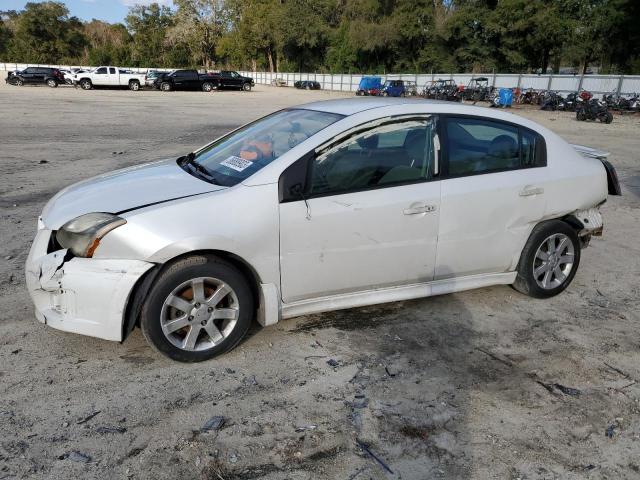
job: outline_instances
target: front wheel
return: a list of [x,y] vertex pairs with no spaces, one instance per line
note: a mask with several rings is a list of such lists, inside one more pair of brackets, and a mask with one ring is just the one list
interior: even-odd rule
[[88,79],[84,79],[80,81],[80,85],[82,89],[86,90],[90,90],[92,88],[92,84],[90,80]]
[[584,111],[582,110],[580,110],[576,112],[576,119],[579,121],[586,121],[586,115]]
[[161,90],[166,92],[171,91],[172,88],[170,83],[168,82],[162,82],[160,86],[160,88]]
[[197,255],[177,261],[160,274],[145,301],[141,315],[141,329],[148,342],[160,352],[175,360],[185,362],[196,362],[210,359],[235,347],[248,331],[255,313],[253,298],[250,287],[244,275],[232,265],[217,257],[205,255]]
[[579,265],[581,250],[579,239],[574,229],[566,223],[559,220],[552,220],[538,225],[534,228],[522,252],[517,271],[517,276],[513,286],[517,291],[535,298],[546,298],[554,296],[565,290],[574,278]]
[[251,87],[252,88],[250,83],[245,83],[244,85],[243,83],[242,90],[249,92],[247,91],[251,91]]
[[58,84],[55,79],[48,79],[46,82],[47,86],[48,86],[51,88],[55,88],[59,85]]
[[18,78],[15,82],[15,85],[18,86],[23,86],[24,84],[23,80],[19,79]]
[[600,120],[605,123],[608,124],[612,123],[613,119],[613,115],[609,112],[607,112],[601,116]]
[[204,82],[202,85],[202,90],[205,92],[211,92],[213,89],[213,84],[209,82]]

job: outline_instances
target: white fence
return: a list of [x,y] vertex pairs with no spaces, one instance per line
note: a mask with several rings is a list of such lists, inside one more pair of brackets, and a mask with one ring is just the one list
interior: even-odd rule
[[[439,79],[451,79],[460,85],[467,85],[473,77],[487,77],[491,86],[499,87],[544,90],[553,90],[563,92],[569,92],[576,91],[582,88],[597,94],[609,93],[614,92],[624,94],[640,92],[640,76],[612,75],[546,75],[524,74],[462,74],[434,73],[432,74],[386,74],[374,75],[381,77],[383,81],[397,79],[414,81],[420,89],[426,84]],[[257,72],[244,71],[240,74],[253,77],[257,84],[269,84],[276,79],[283,79],[288,86],[293,86],[296,81],[303,80],[318,81],[323,89],[350,92],[355,92],[364,75],[358,74],[283,73]]]
[[[467,85],[472,77],[487,77],[491,86],[500,87],[543,90],[553,90],[563,92],[569,92],[584,89],[596,94],[611,93],[629,94],[640,92],[640,76],[622,75],[546,75],[524,74],[466,74],[433,73],[429,74],[387,74],[375,75],[382,78],[383,82],[389,79],[398,79],[414,81],[420,89],[426,84],[439,79],[452,79],[458,84]],[[242,75],[253,77],[256,83],[268,85],[277,78],[285,81],[288,86],[292,86],[297,80],[311,80],[319,82],[322,89],[336,91],[355,92],[364,74],[282,73],[240,71]],[[65,65],[44,65],[13,63],[0,63],[0,70],[17,70],[32,66],[63,68],[71,68]],[[144,73],[151,69],[155,70],[166,71],[171,69],[145,68],[128,68],[138,73]],[[74,68],[93,68],[85,66],[70,66]]]

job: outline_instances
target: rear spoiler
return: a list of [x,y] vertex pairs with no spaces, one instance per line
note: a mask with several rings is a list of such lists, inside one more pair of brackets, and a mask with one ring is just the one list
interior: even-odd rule
[[594,158],[600,160],[605,168],[607,175],[608,191],[609,195],[615,195],[619,196],[622,195],[620,184],[615,168],[607,159],[611,153],[580,145],[571,145],[575,150],[583,156],[587,158]]

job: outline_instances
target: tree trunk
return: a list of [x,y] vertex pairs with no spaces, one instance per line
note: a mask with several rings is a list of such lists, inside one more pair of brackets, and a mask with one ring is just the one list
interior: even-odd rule
[[272,73],[274,73],[274,63],[273,56],[272,52],[271,47],[267,47],[266,51],[268,59],[270,71]]
[[252,71],[255,72],[257,71],[257,60],[254,58],[252,58],[251,61]]
[[548,48],[543,51],[542,64],[542,70],[541,72],[543,75],[547,73],[547,69],[549,65],[549,61],[550,57]]

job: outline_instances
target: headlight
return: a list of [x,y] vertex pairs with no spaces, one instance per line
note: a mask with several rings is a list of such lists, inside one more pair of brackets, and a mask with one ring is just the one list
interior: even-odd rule
[[110,231],[126,223],[126,220],[115,215],[107,213],[89,213],[78,217],[64,224],[56,233],[56,239],[60,246],[69,249],[75,256],[91,258],[101,239]]

